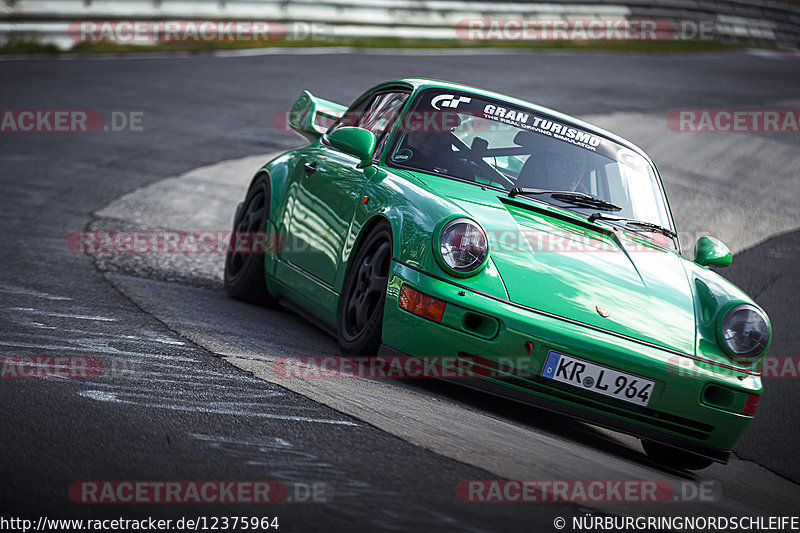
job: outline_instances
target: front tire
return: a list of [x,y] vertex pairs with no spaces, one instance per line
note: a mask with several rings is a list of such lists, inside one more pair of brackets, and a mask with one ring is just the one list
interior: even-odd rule
[[711,459],[652,441],[642,439],[642,445],[649,458],[660,465],[677,469],[696,470],[700,470],[709,466],[714,462]]
[[391,226],[383,220],[373,228],[359,247],[350,268],[340,302],[338,329],[338,340],[341,350],[346,354],[369,355],[377,354],[381,341],[383,316],[392,250]]
[[[267,176],[262,174],[254,180],[234,221],[233,232],[225,260],[224,281],[225,290],[230,297],[243,301],[273,308],[277,308],[277,301],[269,294],[265,282],[264,257],[264,246],[253,247],[255,235],[265,237],[270,204],[270,190]],[[237,246],[237,235],[249,234],[249,246]],[[269,248],[269,240],[265,238],[262,242]]]

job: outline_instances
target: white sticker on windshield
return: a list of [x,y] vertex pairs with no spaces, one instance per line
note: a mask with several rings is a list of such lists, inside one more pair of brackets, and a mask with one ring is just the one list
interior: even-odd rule
[[640,170],[648,168],[649,166],[646,160],[639,154],[627,148],[622,148],[616,153],[616,158],[619,162],[635,169]]
[[493,120],[529,130],[576,145],[594,152],[601,142],[600,138],[576,128],[558,122],[554,120],[532,115],[529,113],[493,104],[486,104],[483,109],[484,115]]
[[468,103],[472,101],[470,97],[461,96],[457,97],[451,94],[443,94],[435,97],[431,100],[431,105],[434,109],[441,110],[442,107],[454,109],[458,107],[462,103]]

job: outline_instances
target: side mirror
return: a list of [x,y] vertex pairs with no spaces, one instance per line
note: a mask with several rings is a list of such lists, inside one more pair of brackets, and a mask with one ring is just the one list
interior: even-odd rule
[[374,134],[368,130],[356,127],[342,127],[332,132],[328,137],[329,142],[333,147],[357,158],[360,160],[359,168],[363,168],[370,165],[375,147],[376,141]]
[[707,236],[699,237],[695,247],[694,258],[695,263],[702,266],[721,267],[729,266],[732,262],[732,254],[727,246],[717,239]]

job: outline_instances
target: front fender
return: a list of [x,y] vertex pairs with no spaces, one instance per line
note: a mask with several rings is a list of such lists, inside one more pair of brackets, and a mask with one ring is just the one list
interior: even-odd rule
[[508,297],[501,278],[490,257],[487,267],[473,277],[455,279],[440,267],[433,254],[434,230],[443,219],[453,215],[470,216],[465,210],[452,202],[435,194],[415,178],[400,176],[379,168],[370,178],[364,190],[364,196],[368,197],[367,204],[362,203],[355,213],[345,242],[334,289],[341,292],[354,252],[361,240],[380,219],[387,220],[391,226],[393,237],[393,259],[422,270],[437,277],[464,285],[474,290],[504,298]]
[[747,295],[737,287],[717,273],[702,267],[686,259],[682,259],[694,294],[697,329],[696,354],[723,364],[733,365],[744,370],[759,372],[762,368],[764,356],[768,353],[769,343],[762,355],[747,363],[739,362],[733,362],[723,350],[717,337],[717,326],[720,315],[726,312],[734,305],[741,303],[750,304],[764,311]]

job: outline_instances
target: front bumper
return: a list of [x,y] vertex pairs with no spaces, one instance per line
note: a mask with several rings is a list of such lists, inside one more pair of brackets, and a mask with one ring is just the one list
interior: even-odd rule
[[[477,378],[456,378],[454,382],[557,412],[601,426],[689,451],[723,463],[727,461],[730,451],[752,421],[752,417],[741,414],[749,393],[761,393],[761,382],[757,376],[745,376],[731,370],[700,368],[690,359],[667,350],[605,333],[574,322],[535,313],[510,303],[427,274],[401,262],[393,261],[384,314],[383,341],[385,353],[399,353],[419,357],[477,358],[488,371]],[[550,351],[564,353],[656,381],[650,403],[645,407],[541,377],[544,361]],[[448,303],[440,324],[416,316],[398,307],[398,296],[404,284]]]

